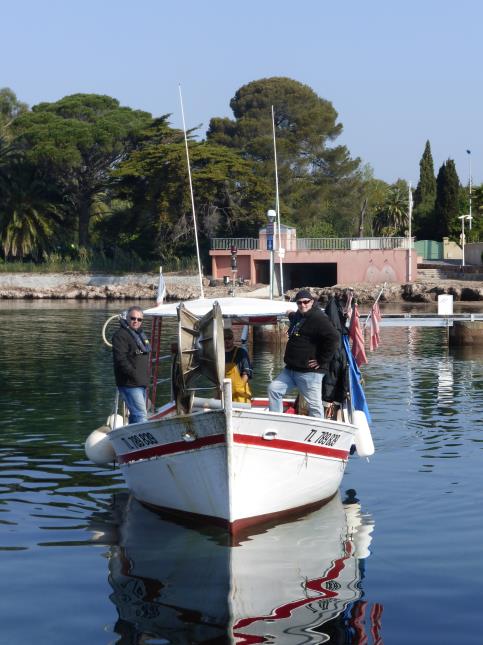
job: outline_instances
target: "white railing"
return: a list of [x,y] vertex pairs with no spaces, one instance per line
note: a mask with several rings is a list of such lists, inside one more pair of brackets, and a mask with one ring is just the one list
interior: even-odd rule
[[[408,248],[408,237],[380,237],[362,238],[359,237],[355,238],[297,238],[297,251],[308,250],[349,250],[404,249]],[[411,240],[411,247],[414,243],[413,237]]]
[[[379,250],[408,249],[408,237],[392,237],[338,238],[334,237],[332,238],[298,238],[287,243],[288,251],[292,250],[292,245],[296,240],[296,250],[301,251],[324,250]],[[261,249],[266,250],[266,241],[261,241],[257,238],[211,238],[211,250],[229,250],[233,245],[239,250],[256,250]],[[411,238],[411,248],[414,248],[414,238]]]
[[259,238],[211,238],[211,250],[230,250],[231,247],[234,246],[239,250],[257,250],[259,247]]

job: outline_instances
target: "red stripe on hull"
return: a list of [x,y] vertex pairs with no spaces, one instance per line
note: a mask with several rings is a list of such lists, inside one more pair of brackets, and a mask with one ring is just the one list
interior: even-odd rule
[[258,446],[266,448],[275,448],[283,450],[298,452],[330,457],[338,459],[347,460],[349,452],[346,450],[340,450],[325,446],[319,446],[311,444],[302,443],[294,441],[279,439],[266,440],[261,437],[243,434],[234,434],[234,443]]
[[196,439],[190,442],[184,441],[180,441],[148,448],[118,456],[118,462],[122,464],[151,458],[169,454],[186,452],[208,446],[225,443],[225,435],[218,434]]
[[[347,450],[341,450],[328,447],[315,445],[280,439],[266,440],[261,437],[236,433],[234,436],[234,442],[240,445],[244,445],[257,446],[266,449],[276,449],[306,454],[310,454],[338,459],[347,460],[349,454]],[[209,446],[223,444],[225,443],[225,435],[218,434],[202,438],[198,438],[191,442],[181,441],[155,446],[118,456],[118,462],[121,464],[148,459],[165,455],[186,452]]]

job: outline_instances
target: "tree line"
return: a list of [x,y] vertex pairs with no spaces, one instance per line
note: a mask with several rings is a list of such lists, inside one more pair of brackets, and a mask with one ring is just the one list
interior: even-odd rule
[[[28,108],[9,88],[0,89],[0,261],[47,263],[53,258],[79,258],[92,265],[99,259],[130,259],[142,270],[161,263],[173,269],[194,255],[192,211],[183,131],[171,126],[169,113],[156,118],[147,112],[121,106],[116,98],[94,94],[76,94]],[[203,139],[196,138],[196,128],[187,132],[200,244],[205,260],[212,237],[256,237],[275,201],[275,175],[272,124],[272,106],[275,123],[281,218],[285,224],[296,226],[299,237],[390,236],[407,234],[409,187],[403,179],[391,185],[374,177],[373,170],[336,141],[343,127],[331,102],[318,96],[310,87],[288,78],[276,77],[253,81],[241,87],[230,101],[233,118],[212,118]],[[422,239],[458,238],[462,226],[458,216],[468,212],[468,189],[460,184],[453,161],[448,158],[435,178],[429,141],[420,162],[420,180],[414,192],[413,234]],[[473,187],[474,240],[481,234],[477,215],[483,211],[483,186]]]

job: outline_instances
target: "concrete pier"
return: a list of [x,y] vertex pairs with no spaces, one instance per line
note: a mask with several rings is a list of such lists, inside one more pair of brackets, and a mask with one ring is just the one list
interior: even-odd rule
[[449,346],[465,346],[476,345],[483,346],[483,321],[469,321],[454,321],[453,326],[449,327]]

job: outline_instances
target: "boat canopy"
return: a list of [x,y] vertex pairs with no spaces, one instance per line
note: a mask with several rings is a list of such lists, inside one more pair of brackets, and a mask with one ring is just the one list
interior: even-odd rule
[[[183,305],[188,311],[198,317],[202,316],[211,311],[215,302],[219,304],[223,318],[236,319],[245,322],[269,323],[286,316],[288,311],[296,311],[297,307],[295,302],[244,297],[223,297],[219,298],[206,298],[184,301]],[[160,305],[144,310],[144,314],[156,317],[177,317],[177,312],[180,302],[174,302]]]

